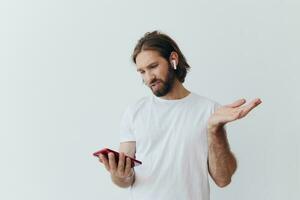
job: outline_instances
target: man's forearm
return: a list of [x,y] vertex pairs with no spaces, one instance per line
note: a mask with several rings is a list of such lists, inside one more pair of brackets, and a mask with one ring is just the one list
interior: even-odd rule
[[237,165],[236,160],[231,151],[227,140],[226,133],[225,129],[222,127],[218,129],[208,129],[208,153],[208,157],[209,171],[212,177],[218,186],[223,187],[229,184],[231,180],[231,177],[236,169]]
[[120,178],[113,175],[111,175],[112,182],[116,184],[118,186],[124,188],[126,188],[132,185],[135,179],[135,174],[133,170],[132,176],[131,174],[129,177],[124,178]]

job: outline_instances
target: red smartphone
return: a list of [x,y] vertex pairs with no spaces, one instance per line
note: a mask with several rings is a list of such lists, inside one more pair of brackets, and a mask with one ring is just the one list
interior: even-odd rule
[[[94,153],[93,152],[94,157],[95,155],[97,158],[100,153],[106,156],[107,159],[108,157],[108,153],[114,153],[114,155],[117,163],[119,159],[119,152],[117,152],[108,148],[105,148],[101,150]],[[142,162],[131,157],[125,155],[125,158],[127,158],[127,157],[131,159],[131,167],[134,167],[142,164]]]

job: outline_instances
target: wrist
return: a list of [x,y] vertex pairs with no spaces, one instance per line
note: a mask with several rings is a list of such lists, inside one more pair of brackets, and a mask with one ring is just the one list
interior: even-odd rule
[[119,176],[116,174],[111,174],[112,179],[120,182],[126,182],[130,180],[131,180],[134,175],[135,174],[133,168],[128,176]]
[[224,126],[219,123],[209,123],[208,122],[207,127],[208,132],[216,132]]
[[223,133],[224,127],[225,124],[208,124],[207,127],[208,134],[211,135],[216,136],[220,134],[221,133]]

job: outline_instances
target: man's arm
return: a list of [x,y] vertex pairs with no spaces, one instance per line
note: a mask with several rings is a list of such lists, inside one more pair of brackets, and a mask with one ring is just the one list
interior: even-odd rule
[[231,182],[231,178],[237,167],[237,163],[230,149],[226,134],[224,127],[225,124],[242,118],[246,116],[250,111],[261,103],[261,99],[256,99],[252,100],[248,105],[241,106],[246,103],[246,99],[241,99],[229,105],[222,106],[215,111],[209,119],[207,128],[208,134],[208,164],[209,172],[212,178],[218,186],[223,187],[227,185]]
[[119,151],[120,153],[119,161],[120,162],[116,163],[113,152],[108,154],[108,159],[104,158],[106,157],[100,154],[99,159],[105,166],[106,169],[110,172],[112,181],[118,186],[124,188],[126,188],[130,186],[134,183],[135,177],[134,171],[131,167],[131,161],[129,158],[125,159],[125,155],[127,155],[133,158],[135,157],[135,153],[136,143],[132,141],[133,142],[124,142],[120,143]]
[[216,130],[208,129],[208,166],[209,172],[212,178],[216,184],[220,187],[224,187],[230,183],[231,182],[231,178],[237,167],[237,163],[235,158],[231,151],[230,150],[229,144],[226,136],[226,132],[224,128],[223,127],[218,130]]

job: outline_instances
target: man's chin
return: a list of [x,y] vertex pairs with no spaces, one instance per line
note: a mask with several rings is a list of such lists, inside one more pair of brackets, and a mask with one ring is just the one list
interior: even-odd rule
[[168,92],[160,90],[153,90],[151,89],[153,94],[158,97],[160,97],[165,96]]
[[166,96],[160,93],[154,93],[153,91],[153,94],[157,97],[159,97]]
[[155,96],[160,97],[167,95],[170,91],[172,87],[168,85],[164,84],[159,84],[159,85],[152,87],[150,87],[150,88],[152,92]]

